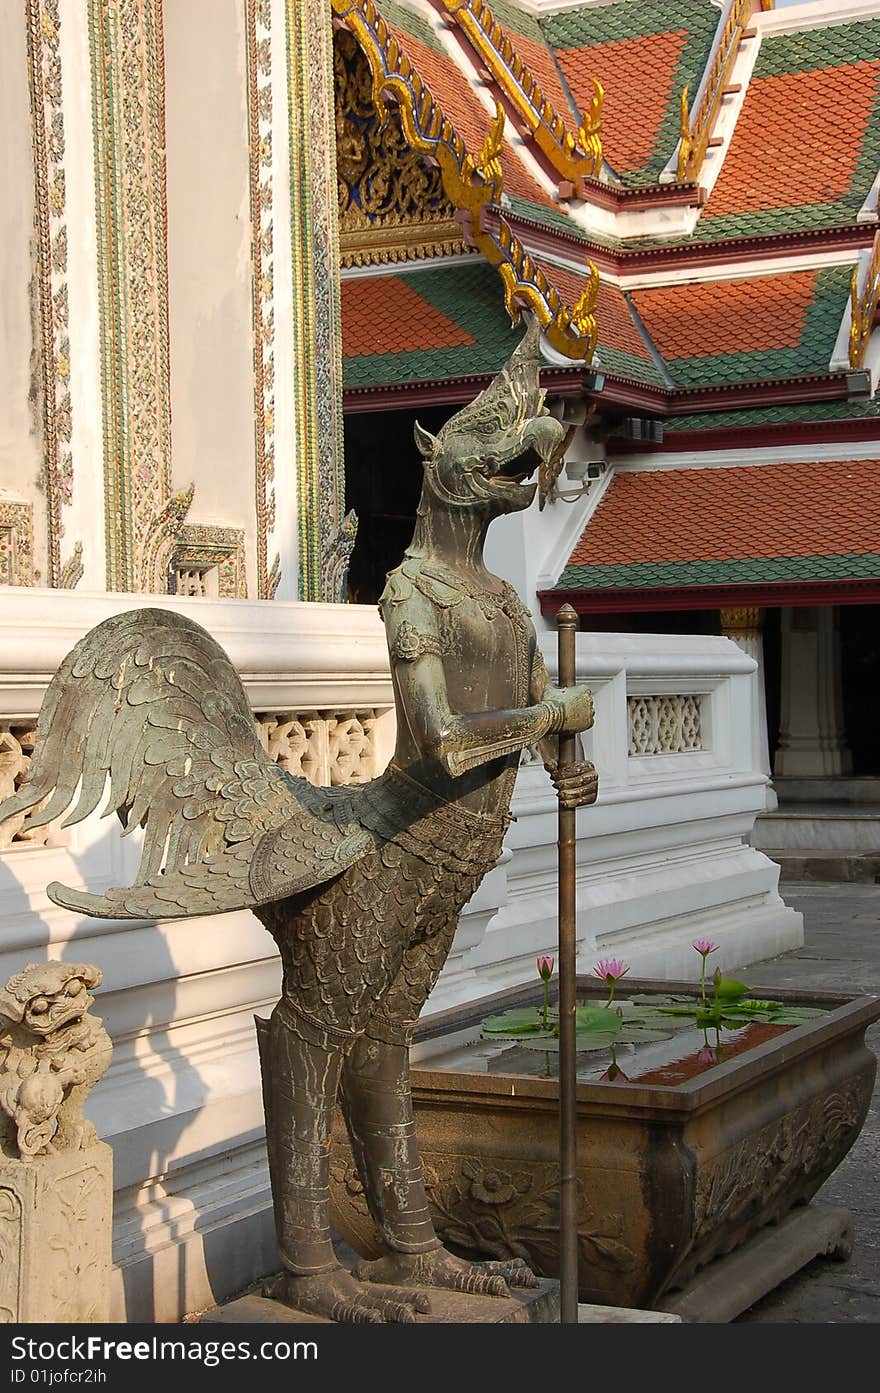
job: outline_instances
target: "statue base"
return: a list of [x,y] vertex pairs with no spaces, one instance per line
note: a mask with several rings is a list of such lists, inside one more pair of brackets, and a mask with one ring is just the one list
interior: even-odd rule
[[40,1323],[106,1323],[110,1318],[112,1187],[112,1149],[100,1141],[83,1149],[32,1158],[0,1158],[0,1306],[0,1322],[17,1324]]
[[[425,1288],[432,1304],[430,1314],[416,1316],[416,1323],[558,1323],[560,1310],[559,1283],[543,1278],[537,1288],[513,1292],[510,1298],[469,1295],[437,1288]],[[237,1324],[254,1324],[335,1323],[328,1319],[297,1311],[277,1301],[263,1297],[256,1290],[201,1314],[198,1323]]]

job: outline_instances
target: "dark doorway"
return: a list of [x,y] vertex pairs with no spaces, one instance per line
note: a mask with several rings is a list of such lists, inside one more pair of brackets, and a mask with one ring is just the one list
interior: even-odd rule
[[396,411],[353,413],[345,417],[346,509],[355,509],[359,520],[357,539],[349,570],[348,597],[351,602],[375,604],[384,587],[387,572],[398,565],[412,536],[422,482],[422,463],[412,435],[415,420],[435,434],[457,408],[448,406]]
[[841,607],[839,614],[843,699],[846,732],[853,759],[853,774],[857,776],[880,776],[880,724],[877,719],[878,691],[880,687],[880,605],[852,605]]

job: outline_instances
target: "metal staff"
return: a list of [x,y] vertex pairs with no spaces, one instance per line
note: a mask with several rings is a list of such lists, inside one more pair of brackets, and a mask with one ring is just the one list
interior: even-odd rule
[[[577,1323],[578,1285],[577,1211],[576,1050],[576,808],[566,808],[560,792],[558,814],[558,945],[559,1001],[560,1199],[560,1269],[561,1323]],[[567,603],[557,612],[558,650],[558,683],[560,687],[574,686],[576,679],[576,633],[579,616]],[[558,766],[561,770],[575,762],[577,755],[577,736],[562,733],[559,738]]]

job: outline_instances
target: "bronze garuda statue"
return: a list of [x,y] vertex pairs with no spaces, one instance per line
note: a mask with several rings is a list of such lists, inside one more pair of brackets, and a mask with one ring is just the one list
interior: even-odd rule
[[[558,768],[556,735],[588,729],[594,717],[588,688],[551,686],[528,613],[510,585],[488,571],[482,558],[485,535],[492,519],[529,506],[536,490],[529,477],[560,448],[564,428],[547,412],[539,382],[539,327],[534,319],[506,366],[485,390],[433,435],[416,426],[425,477],[413,540],[379,600],[390,652],[397,718],[397,744],[387,772],[365,785],[321,789],[283,771],[263,753],[240,680],[224,652],[198,624],[174,611],[139,609],[110,618],[91,630],[66,657],[45,694],[28,781],[0,810],[0,818],[33,808],[32,826],[48,824],[71,807],[66,826],[96,809],[109,777],[110,801],[127,833],[144,826],[143,854],[135,884],[94,895],[51,884],[52,901],[90,916],[171,919],[251,907],[273,935],[283,963],[283,994],[269,1021],[258,1021],[270,1171],[283,1273],[270,1294],[302,1311],[341,1321],[399,1321],[428,1310],[431,1286],[499,1296],[535,1280],[523,1262],[469,1264],[442,1247],[430,1220],[412,1121],[408,1055],[412,1029],[447,957],[461,910],[500,854],[521,750],[537,744],[567,807],[595,801],[597,776],[590,763]],[[342,1106],[364,1190],[388,1254],[348,1271],[335,1258],[327,1217],[331,1115],[338,1099]]]

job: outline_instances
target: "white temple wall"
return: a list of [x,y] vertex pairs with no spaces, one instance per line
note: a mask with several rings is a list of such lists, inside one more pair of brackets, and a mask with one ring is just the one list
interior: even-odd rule
[[[234,527],[246,532],[247,594],[256,594],[256,541],[251,264],[245,34],[245,11],[241,0],[165,0],[163,11],[165,70],[172,471],[174,489],[195,485],[195,496],[187,517],[188,524]],[[211,32],[210,49],[205,50],[204,33]]]

